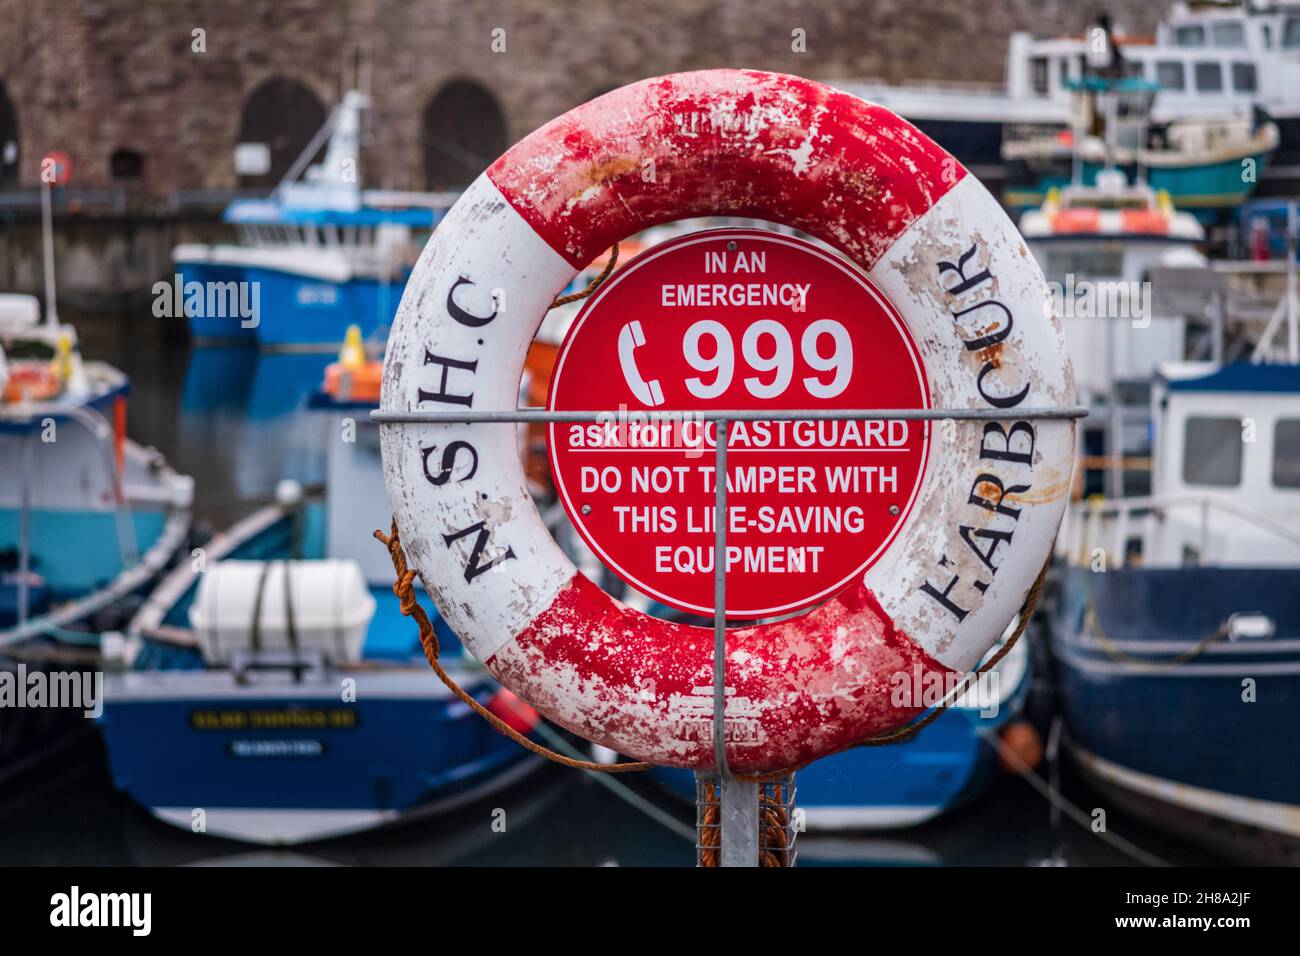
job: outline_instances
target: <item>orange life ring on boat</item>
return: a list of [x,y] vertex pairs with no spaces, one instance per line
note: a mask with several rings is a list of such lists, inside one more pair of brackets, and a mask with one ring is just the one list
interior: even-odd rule
[[332,363],[326,368],[325,383],[325,392],[336,399],[364,403],[370,403],[379,401],[383,369],[383,363],[377,360],[370,360],[358,365],[346,365],[340,362]]
[[22,360],[10,360],[9,365],[9,376],[4,386],[2,398],[4,402],[43,402],[57,397],[61,391],[62,385],[58,376],[46,361]]

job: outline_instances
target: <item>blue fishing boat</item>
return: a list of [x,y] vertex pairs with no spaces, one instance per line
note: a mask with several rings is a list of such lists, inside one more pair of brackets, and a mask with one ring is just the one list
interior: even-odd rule
[[[100,633],[122,627],[145,591],[186,543],[191,521],[192,480],[175,472],[157,451],[134,444],[125,433],[130,382],[122,372],[102,362],[82,361],[73,327],[54,321],[38,322],[37,300],[26,296],[3,296],[0,310],[0,471],[0,669],[15,674],[20,665],[28,674],[86,670],[96,664]],[[15,699],[0,699],[0,774],[60,743],[64,734],[86,726],[82,708],[43,707],[40,714],[24,710]]]
[[1169,363],[1160,367],[1152,393],[1153,453],[1151,495],[1088,499],[1071,510],[1060,540],[1064,562],[1050,640],[1070,752],[1088,777],[1121,805],[1237,859],[1300,861],[1300,793],[1295,774],[1295,741],[1287,729],[1300,702],[1300,364],[1280,364]]
[[[367,337],[386,329],[394,314],[419,249],[454,198],[450,195],[362,190],[358,174],[361,115],[369,106],[368,96],[350,90],[268,199],[233,201],[223,217],[237,232],[238,244],[183,244],[172,252],[177,273],[172,284],[164,283],[159,301],[169,314],[184,312],[195,340],[252,343],[269,348],[335,348],[349,325],[359,325]],[[306,167],[327,140],[322,163]]]
[[[366,418],[371,404],[320,396],[313,403],[353,421],[356,441],[331,441],[323,501],[304,496],[293,482],[282,487],[278,501],[239,522],[164,579],[128,627],[128,662],[106,680],[102,728],[115,783],[158,818],[187,829],[256,843],[287,844],[324,839],[458,806],[509,785],[537,767],[537,760],[490,726],[440,684],[425,660],[414,623],[401,614],[388,553],[370,534],[390,521],[380,466],[378,431]],[[529,730],[537,717],[472,661],[424,598],[437,626],[444,664],[468,692],[518,729]]]
[[[1022,640],[986,675],[918,735],[905,742],[883,746],[855,748],[821,759],[796,774],[797,800],[809,832],[849,832],[901,828],[920,825],[978,798],[998,776],[1001,764],[1019,773],[1032,768],[1041,755],[1041,741],[1022,715],[1030,689],[1032,656],[1028,640]],[[683,799],[694,802],[696,791],[693,772],[660,767],[650,772],[662,786]]]

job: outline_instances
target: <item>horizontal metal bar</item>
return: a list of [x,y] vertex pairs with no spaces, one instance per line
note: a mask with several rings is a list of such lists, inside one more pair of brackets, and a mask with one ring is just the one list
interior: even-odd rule
[[1005,421],[1035,419],[1059,420],[1085,418],[1089,413],[1085,406],[1063,406],[1014,409],[831,409],[630,411],[587,410],[553,411],[542,408],[528,407],[511,410],[375,410],[370,413],[371,420],[381,424],[521,423],[635,421],[641,422],[690,421],[907,420]]

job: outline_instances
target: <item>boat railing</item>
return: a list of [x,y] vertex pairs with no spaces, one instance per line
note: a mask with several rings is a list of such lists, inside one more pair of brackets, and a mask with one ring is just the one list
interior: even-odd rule
[[1006,88],[1000,84],[976,81],[921,79],[914,80],[906,79],[901,82],[892,82],[882,77],[875,76],[831,81],[827,81],[833,86],[851,91],[853,87],[888,89],[894,91],[938,94],[974,97],[984,97],[995,96],[1007,98]]
[[[1187,514],[1197,523],[1199,545],[1195,552],[1196,563],[1205,563],[1210,559],[1212,516],[1216,512],[1239,521],[1300,550],[1300,534],[1285,527],[1276,518],[1218,496],[1167,495],[1117,498],[1093,497],[1071,508],[1062,535],[1073,560],[1079,564],[1091,564],[1097,549],[1103,550],[1107,567],[1122,567],[1129,561],[1128,546],[1136,530],[1145,542],[1151,521],[1163,523],[1172,513]],[[1078,528],[1077,542],[1070,540]]]

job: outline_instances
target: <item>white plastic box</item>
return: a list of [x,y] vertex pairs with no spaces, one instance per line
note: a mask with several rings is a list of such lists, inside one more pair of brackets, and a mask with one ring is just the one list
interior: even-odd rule
[[[289,597],[299,651],[317,651],[334,662],[360,661],[365,635],[377,604],[356,561],[327,559],[264,562],[229,560],[217,562],[202,573],[198,594],[188,616],[208,664],[228,665],[237,651],[285,652],[292,650],[286,611],[285,572],[289,568]],[[253,640],[253,618],[260,581],[261,585],[260,624],[257,648]]]

